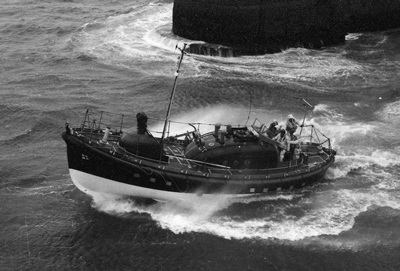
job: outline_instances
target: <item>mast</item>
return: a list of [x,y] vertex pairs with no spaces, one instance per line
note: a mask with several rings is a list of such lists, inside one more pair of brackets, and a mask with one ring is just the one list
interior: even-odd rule
[[[307,113],[308,110],[305,110],[305,114],[303,119],[301,127],[300,134],[301,135],[303,128],[305,120]],[[313,106],[304,99],[302,99],[305,104],[312,108]]]
[[181,55],[180,55],[178,64],[177,69],[175,73],[175,77],[173,86],[172,90],[168,107],[165,121],[162,135],[160,143],[161,142],[162,142],[165,137],[166,130],[168,125],[171,107],[174,96],[175,91],[178,77],[179,75],[179,71],[181,63],[182,63],[183,57],[185,53],[185,49],[187,45],[188,44],[184,43],[183,49],[182,49],[177,46],[175,47],[177,48],[181,51]]

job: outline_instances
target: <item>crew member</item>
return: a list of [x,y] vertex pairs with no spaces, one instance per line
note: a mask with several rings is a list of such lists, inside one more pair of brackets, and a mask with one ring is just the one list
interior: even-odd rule
[[283,129],[272,139],[277,142],[279,151],[280,151],[280,155],[279,159],[281,163],[282,162],[286,152],[288,149],[287,139],[286,135],[286,131]]
[[297,120],[294,118],[292,114],[291,114],[287,116],[289,117],[288,118],[286,122],[286,131],[292,136],[295,132],[296,131],[298,126],[303,127],[303,126],[299,124]]
[[266,131],[268,137],[272,139],[273,138],[278,134],[277,125],[278,127],[278,122],[277,120],[273,120],[273,121],[269,126]]
[[290,135],[290,133],[287,133],[286,136],[287,148],[288,154],[288,158],[289,160],[293,160],[294,157],[299,158],[296,156],[300,153],[296,153],[296,149],[300,147],[299,145],[299,141],[298,141],[296,136],[294,135]]

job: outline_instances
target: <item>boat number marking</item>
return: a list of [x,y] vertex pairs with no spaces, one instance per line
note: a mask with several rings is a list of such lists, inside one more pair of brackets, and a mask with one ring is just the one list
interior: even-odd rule
[[82,154],[82,159],[85,160],[89,160],[89,159],[88,155]]

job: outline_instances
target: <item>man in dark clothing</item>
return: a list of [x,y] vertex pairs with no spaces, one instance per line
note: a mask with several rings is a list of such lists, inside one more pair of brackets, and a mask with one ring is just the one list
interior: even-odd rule
[[268,137],[272,139],[273,138],[276,136],[279,131],[278,132],[277,127],[278,123],[277,120],[273,120],[273,121],[267,129],[266,132]]

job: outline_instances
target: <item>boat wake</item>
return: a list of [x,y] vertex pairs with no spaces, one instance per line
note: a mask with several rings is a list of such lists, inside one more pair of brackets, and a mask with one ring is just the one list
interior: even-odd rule
[[[331,240],[324,244],[323,239],[310,239],[311,237],[338,236],[343,232],[351,230],[355,223],[355,219],[359,214],[367,211],[370,206],[386,206],[396,209],[400,209],[399,199],[375,188],[370,191],[348,189],[317,191],[310,193],[305,192],[296,194],[280,194],[252,198],[232,199],[223,199],[214,202],[198,200],[189,204],[173,202],[159,202],[149,205],[139,204],[130,199],[117,199],[107,195],[103,195],[94,199],[94,207],[101,211],[116,215],[125,215],[131,213],[146,213],[163,228],[178,234],[195,232],[215,235],[228,239],[239,239],[276,240],[297,241],[305,239],[306,243],[323,244],[329,246],[337,246],[337,241]],[[342,247],[355,245],[341,243]]]

